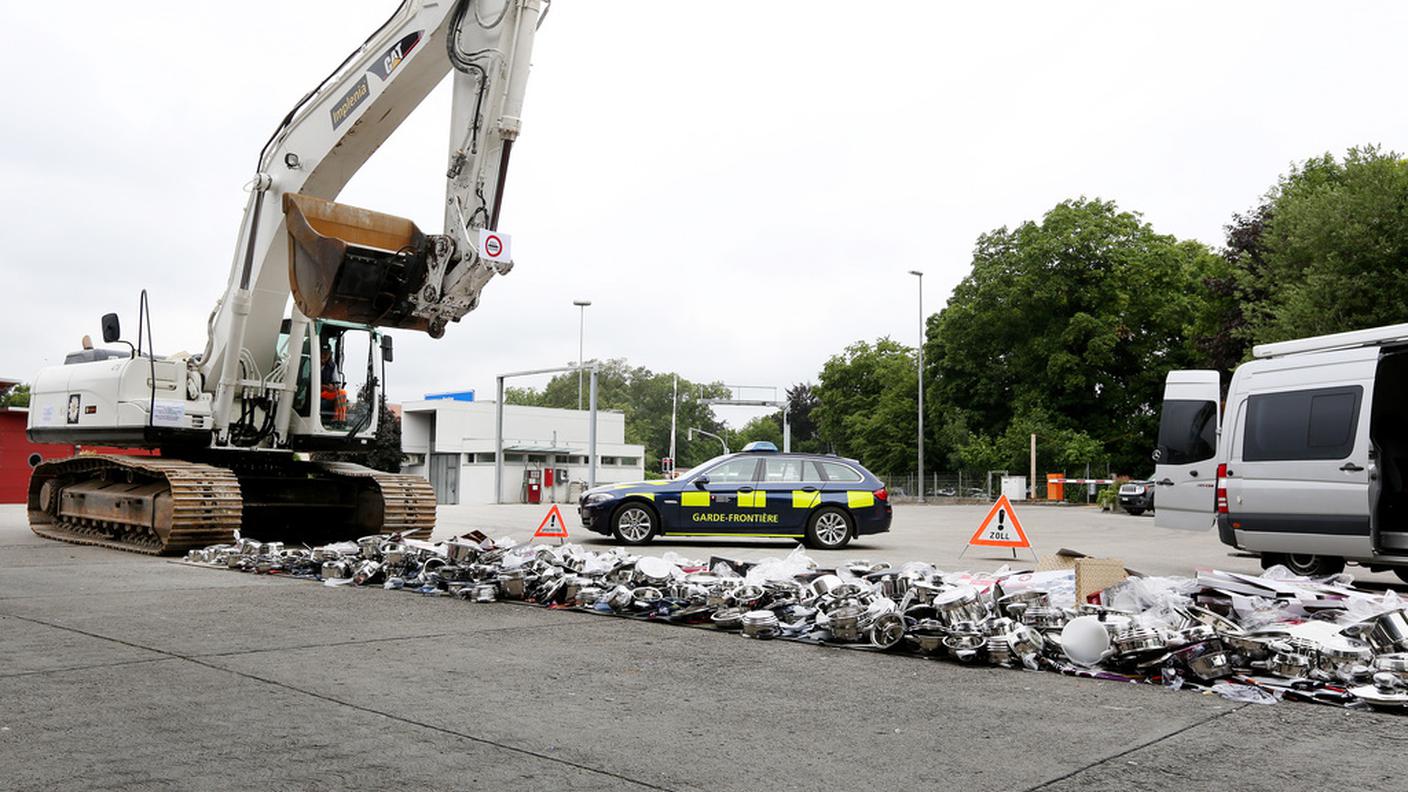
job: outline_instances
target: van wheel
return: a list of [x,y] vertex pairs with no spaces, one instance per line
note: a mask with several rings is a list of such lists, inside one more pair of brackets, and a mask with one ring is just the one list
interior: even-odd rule
[[1262,568],[1266,569],[1276,564],[1281,564],[1295,574],[1308,577],[1322,577],[1341,573],[1345,568],[1345,562],[1343,558],[1326,556],[1302,554],[1263,554],[1261,558]]
[[825,550],[838,550],[844,548],[850,541],[854,532],[854,525],[851,516],[842,509],[832,507],[824,507],[816,510],[808,522],[805,535],[806,545],[811,548]]

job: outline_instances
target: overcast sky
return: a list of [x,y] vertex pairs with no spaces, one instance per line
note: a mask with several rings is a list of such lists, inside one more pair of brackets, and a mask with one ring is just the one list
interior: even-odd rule
[[[389,392],[398,401],[436,390],[474,388],[488,397],[496,373],[564,364],[577,356],[577,299],[588,299],[586,356],[615,357],[696,380],[784,386],[813,378],[826,358],[853,341],[887,335],[912,345],[920,332],[914,269],[925,270],[925,311],[936,311],[968,270],[974,241],[984,231],[1038,217],[1060,200],[1086,194],[1141,213],[1158,231],[1218,244],[1231,213],[1248,208],[1294,160],[1371,141],[1404,151],[1408,106],[1402,100],[1403,3],[1175,2],[892,3],[557,0],[540,34],[500,227],[513,235],[514,272],[489,284],[481,307],[437,341],[400,331]],[[0,375],[28,379],[41,366],[59,362],[112,309],[135,331],[138,290],[150,289],[157,349],[200,351],[205,319],[225,284],[245,194],[259,148],[289,107],[391,13],[396,0],[245,0],[236,4],[168,2],[66,4],[61,21],[46,4],[8,1],[0,15],[8,36],[0,142],[0,263],[5,279]],[[450,108],[443,84],[356,176],[339,200],[410,218],[438,232]]]

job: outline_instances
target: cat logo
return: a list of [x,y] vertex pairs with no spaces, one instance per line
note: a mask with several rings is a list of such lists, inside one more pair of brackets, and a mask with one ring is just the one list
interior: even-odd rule
[[422,37],[422,32],[417,31],[404,37],[384,53],[379,60],[372,63],[369,70],[385,81],[418,44]]

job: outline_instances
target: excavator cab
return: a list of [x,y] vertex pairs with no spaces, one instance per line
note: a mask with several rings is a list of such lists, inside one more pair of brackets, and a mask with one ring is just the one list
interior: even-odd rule
[[292,295],[300,310],[308,317],[358,324],[429,331],[429,321],[412,314],[412,298],[426,286],[430,240],[411,220],[296,193],[288,193],[282,198],[290,244],[290,280]]

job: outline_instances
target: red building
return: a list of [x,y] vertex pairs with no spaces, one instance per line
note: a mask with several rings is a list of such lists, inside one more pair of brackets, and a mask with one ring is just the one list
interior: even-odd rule
[[[31,470],[42,461],[72,456],[75,451],[74,446],[63,444],[32,444],[26,436],[28,412],[25,408],[0,407],[0,504],[26,503]],[[4,394],[19,383],[15,381],[0,379],[0,394]]]

